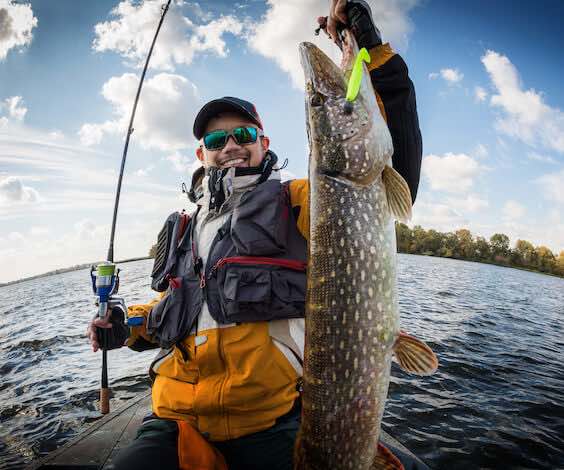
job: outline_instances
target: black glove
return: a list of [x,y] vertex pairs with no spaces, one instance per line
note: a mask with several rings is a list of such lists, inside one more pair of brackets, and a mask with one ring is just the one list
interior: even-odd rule
[[348,0],[346,8],[346,12],[348,21],[348,25],[360,48],[364,47],[368,50],[378,45],[382,44],[382,41],[380,32],[373,22],[371,9],[366,1],[362,0]]
[[130,333],[129,328],[125,323],[125,313],[121,307],[114,307],[109,318],[110,323],[113,325],[112,328],[96,328],[97,339],[101,349],[111,350],[121,348],[129,336]]

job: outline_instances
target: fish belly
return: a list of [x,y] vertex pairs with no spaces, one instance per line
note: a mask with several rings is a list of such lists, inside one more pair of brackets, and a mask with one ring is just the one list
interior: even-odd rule
[[396,248],[394,224],[389,211],[384,188],[380,176],[371,185],[361,186],[326,175],[310,175],[310,229],[304,370],[304,386],[302,424],[296,452],[297,469],[369,469],[375,456],[389,381],[392,347],[399,329],[398,306],[395,283],[396,275]]

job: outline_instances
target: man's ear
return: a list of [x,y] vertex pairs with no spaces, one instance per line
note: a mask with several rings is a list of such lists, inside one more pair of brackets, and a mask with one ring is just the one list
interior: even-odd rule
[[261,137],[261,144],[264,151],[264,152],[268,151],[270,143],[270,141],[269,137],[265,136]]
[[196,150],[196,155],[200,162],[204,163],[205,160],[204,153],[202,146],[199,146]]

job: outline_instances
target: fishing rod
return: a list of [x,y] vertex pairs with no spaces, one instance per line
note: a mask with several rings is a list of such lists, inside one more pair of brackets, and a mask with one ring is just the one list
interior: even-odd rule
[[[130,138],[134,130],[133,124],[142,87],[150,59],[163,22],[172,0],[168,0],[161,8],[162,13],[141,75],[127,131],[116,192],[107,260],[91,268],[91,277],[93,289],[97,297],[99,307],[98,314],[99,318],[105,318],[107,313],[115,306],[121,306],[127,312],[123,299],[115,297],[119,287],[119,273],[114,262],[114,239],[119,202],[122,182]],[[100,410],[103,415],[109,413],[109,394],[107,364],[107,331],[100,328],[102,351],[102,364],[100,398]],[[127,325],[134,326],[142,323],[142,318],[127,319]]]

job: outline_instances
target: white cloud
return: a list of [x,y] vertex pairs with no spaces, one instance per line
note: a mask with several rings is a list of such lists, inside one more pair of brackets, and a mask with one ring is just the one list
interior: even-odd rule
[[504,205],[502,210],[504,219],[508,221],[516,221],[520,219],[525,215],[526,211],[525,207],[517,202],[513,200],[508,200]]
[[[298,43],[305,41],[313,42],[331,57],[336,60],[341,55],[337,48],[323,33],[316,37],[312,34],[317,25],[314,18],[328,15],[329,3],[325,0],[268,0],[268,11],[261,21],[254,26],[248,38],[249,47],[262,55],[275,61],[282,70],[290,74],[293,85],[297,88],[303,88],[304,80],[298,53]],[[410,10],[417,4],[419,0],[384,0],[378,1],[368,0],[375,20],[385,40],[391,42],[397,49],[405,48],[413,27],[408,15]]]
[[443,157],[434,154],[428,155],[423,159],[422,170],[424,175],[430,183],[433,190],[440,190],[452,193],[462,193],[473,187],[474,179],[482,169],[478,163],[471,157],[465,154],[455,154],[448,152]]
[[[60,141],[53,141],[48,134],[21,126],[8,133],[0,132],[0,181],[10,177],[4,184],[0,205],[0,234],[6,226],[10,227],[8,220],[22,221],[37,215],[53,214],[54,218],[62,217],[66,219],[78,211],[99,212],[101,217],[107,217],[113,206],[118,167],[114,154],[107,154],[77,145],[66,138]],[[179,178],[171,172],[160,178],[143,178],[126,169],[127,179],[122,190],[120,206],[120,218],[132,214],[166,214],[185,202],[178,197],[180,183]],[[20,194],[21,203],[7,202],[16,198]],[[35,182],[41,182],[41,187],[37,188]],[[93,177],[97,184],[92,185]]]
[[491,106],[499,109],[501,113],[496,122],[496,127],[498,131],[522,141],[532,146],[540,146],[564,153],[564,114],[560,109],[551,107],[544,103],[543,95],[532,89],[526,90],[522,88],[517,70],[507,57],[489,49],[481,59],[498,93],[492,95],[490,101]]
[[6,59],[9,51],[14,48],[23,48],[31,43],[33,36],[32,32],[33,28],[37,26],[37,19],[33,15],[31,4],[22,4],[16,3],[12,0],[0,0],[0,61]]
[[145,168],[141,168],[137,169],[134,173],[135,176],[145,177],[147,176],[154,170],[155,166],[154,165],[150,165]]
[[33,187],[25,186],[19,178],[12,176],[7,176],[9,177],[0,178],[0,205],[9,205],[15,203],[32,203],[37,201],[40,199],[39,194]]
[[58,141],[63,140],[65,136],[64,136],[63,132],[57,129],[54,130],[48,133],[48,137],[53,140]]
[[[194,140],[188,123],[192,122],[199,107],[200,102],[195,85],[185,78],[179,75],[161,73],[148,80],[144,84],[135,119],[133,139],[137,139],[144,148],[153,148],[168,151],[188,147]],[[105,134],[124,135],[130,118],[131,109],[138,83],[138,77],[130,72],[118,77],[112,77],[103,85],[102,96],[112,104],[115,119],[98,124],[87,123],[82,126],[79,132],[81,142],[85,145],[93,145],[101,142]]]
[[223,39],[223,35],[227,32],[237,36],[242,35],[244,26],[239,20],[232,16],[224,16],[205,25],[196,26],[195,31],[195,35],[192,39],[192,44],[195,50],[201,52],[210,51],[214,52],[221,57],[226,57],[229,52]]
[[[110,226],[98,224],[110,222],[113,207],[118,167],[115,154],[108,154],[80,146],[68,136],[55,140],[48,133],[21,125],[11,127],[8,132],[0,131],[0,265],[14,267],[9,271],[0,269],[0,282],[44,272],[53,269],[99,259],[106,254]],[[183,178],[171,171],[148,177],[135,175],[134,168],[126,169],[126,177],[122,188],[116,236],[116,255],[119,259],[147,254],[168,213],[184,208],[191,210],[192,206],[179,189]],[[135,155],[131,162],[142,168],[156,163],[157,156],[150,155]],[[139,156],[147,163],[139,164]],[[91,222],[83,220],[86,213]]]
[[27,112],[27,108],[23,106],[23,100],[21,96],[14,96],[7,98],[2,102],[0,102],[0,111],[4,110],[7,112],[7,116],[13,120],[20,122],[23,121]]
[[564,170],[553,173],[546,174],[542,176],[536,180],[537,185],[539,185],[544,197],[548,200],[558,202],[556,203],[564,204]]
[[461,213],[454,209],[449,205],[442,203],[436,203],[418,200],[413,209],[413,217],[411,223],[415,225],[420,225],[427,229],[432,228],[441,231],[449,231],[468,226],[468,219],[464,217]]
[[446,68],[440,70],[441,77],[449,84],[452,85],[458,83],[463,79],[464,75],[457,69]]
[[188,11],[203,21],[210,21],[213,17],[213,13],[204,11],[200,4],[197,2],[186,2],[185,4]]
[[489,207],[489,201],[475,194],[470,194],[463,199],[457,198],[449,198],[447,199],[449,206],[460,211],[467,212],[478,212],[488,207]]
[[480,143],[476,146],[476,147],[473,152],[473,156],[477,158],[483,158],[487,157],[489,153],[488,148],[484,145]]
[[[107,211],[103,219],[89,218],[81,218],[74,221],[68,220],[55,230],[48,231],[43,228],[31,228],[29,232],[19,231],[7,232],[0,237],[0,259],[3,266],[11,266],[10,270],[0,269],[0,282],[21,278],[59,268],[101,260],[106,254],[110,228],[109,223],[101,224],[100,221],[107,222]],[[115,242],[115,255],[118,260],[147,254],[151,246],[156,240],[157,235],[166,217],[173,209],[160,208],[159,214],[150,218],[144,208],[134,217],[128,219],[124,216],[127,210],[120,206],[120,217]],[[185,196],[179,199],[177,208],[194,209],[187,202]],[[137,205],[144,204],[146,200],[138,201]]]
[[195,156],[189,157],[178,152],[176,152],[166,157],[166,160],[172,163],[174,170],[179,173],[186,173],[191,174],[195,171],[201,166],[201,163]]
[[448,68],[444,68],[437,72],[433,72],[429,73],[428,77],[430,80],[434,80],[440,77],[446,81],[449,86],[455,85],[463,80],[464,74],[457,69]]
[[78,222],[74,224],[75,232],[80,240],[91,240],[95,239],[96,233],[96,224],[92,220],[88,219],[83,219]]
[[[225,16],[201,25],[196,24],[182,14],[183,1],[179,0],[169,9],[151,59],[150,68],[173,71],[176,65],[191,63],[196,53],[212,52],[222,57],[226,57],[227,51],[223,36],[227,32],[238,36],[243,33],[244,25],[233,16]],[[162,1],[156,0],[146,0],[140,3],[134,3],[130,0],[126,0],[119,3],[110,13],[116,19],[95,25],[96,38],[93,43],[93,49],[98,52],[112,51],[116,52],[138,67],[144,63],[160,17]],[[208,18],[197,5],[199,20]],[[194,10],[194,4],[189,9]]]
[[37,227],[32,227],[30,230],[30,235],[33,236],[41,237],[51,233],[51,231],[48,227],[40,226],[35,226]]
[[475,97],[476,101],[482,102],[485,101],[488,95],[488,94],[485,89],[479,86],[476,86],[474,90]]
[[528,152],[527,157],[531,160],[542,162],[544,163],[557,164],[557,161],[553,158],[549,156],[539,154],[535,152]]

